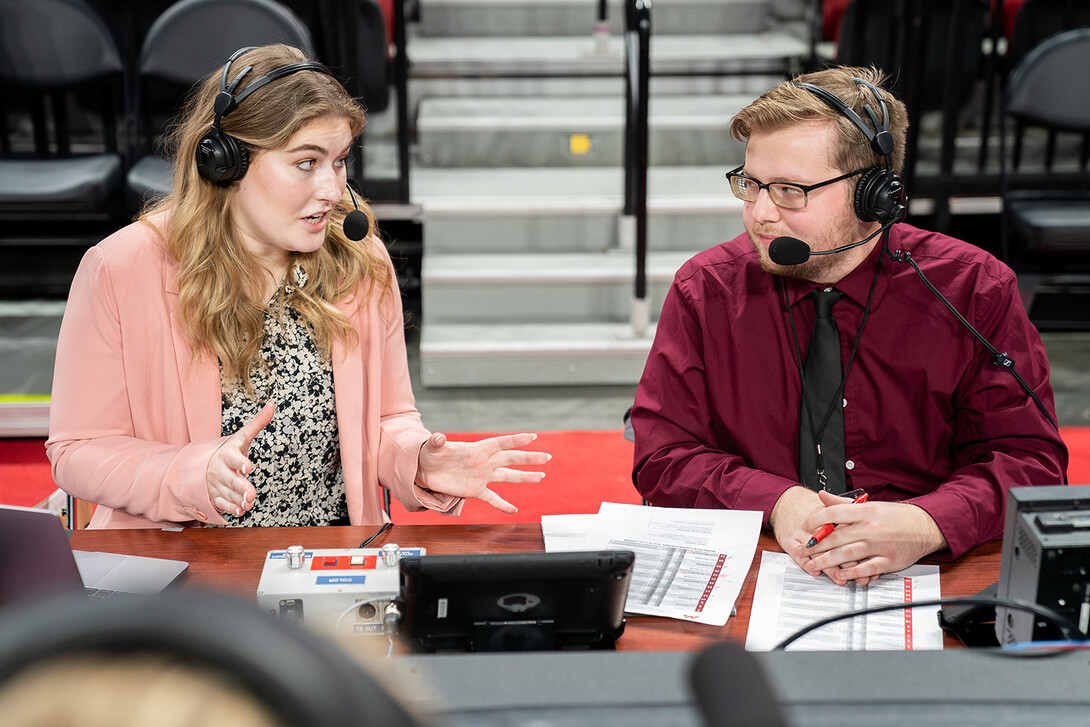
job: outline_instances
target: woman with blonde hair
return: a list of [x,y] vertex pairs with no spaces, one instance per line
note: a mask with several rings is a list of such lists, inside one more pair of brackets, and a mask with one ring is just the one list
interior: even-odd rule
[[56,483],[71,495],[98,504],[90,527],[161,527],[165,525],[271,525],[377,524],[384,521],[383,488],[412,510],[426,508],[457,515],[466,496],[478,498],[509,514],[516,509],[487,487],[490,482],[539,482],[544,475],[511,467],[547,462],[548,454],[518,450],[537,436],[517,433],[464,444],[425,429],[416,410],[408,373],[400,295],[388,253],[376,234],[372,211],[347,188],[346,158],[365,121],[364,111],[324,67],[290,46],[276,45],[238,51],[193,93],[174,132],[174,185],[136,221],[89,249],[74,279],[58,341],[47,449]]

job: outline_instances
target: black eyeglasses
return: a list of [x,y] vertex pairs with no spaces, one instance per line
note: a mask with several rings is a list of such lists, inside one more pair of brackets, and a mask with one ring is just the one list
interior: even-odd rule
[[807,206],[807,196],[810,191],[820,188],[865,172],[867,168],[862,169],[811,185],[802,185],[784,182],[771,182],[766,184],[741,173],[743,165],[725,174],[733,193],[738,199],[748,202],[755,202],[761,189],[767,190],[773,203],[781,208],[792,210],[801,210]]

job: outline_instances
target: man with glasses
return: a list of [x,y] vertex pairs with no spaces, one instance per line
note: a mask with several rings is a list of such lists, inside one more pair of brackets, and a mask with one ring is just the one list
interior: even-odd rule
[[[736,115],[730,133],[746,143],[745,163],[727,174],[732,193],[744,202],[745,234],[696,255],[679,270],[665,302],[631,416],[635,435],[634,484],[647,500],[658,506],[760,510],[780,545],[810,574],[865,585],[873,578],[905,568],[926,556],[950,559],[1002,534],[1005,503],[1009,487],[1064,483],[1068,455],[1056,429],[1047,358],[1039,335],[1026,316],[1011,269],[978,247],[901,222],[906,204],[900,182],[907,126],[905,106],[884,89],[880,72],[858,68],[831,68],[778,85]],[[891,258],[900,250],[908,253],[933,284],[978,331],[1011,358],[1041,404],[1040,409],[925,285],[910,266]],[[821,357],[827,375],[811,379],[809,360]],[[867,493],[854,504],[843,496],[853,490]],[[813,536],[826,524],[837,526],[822,538]]]

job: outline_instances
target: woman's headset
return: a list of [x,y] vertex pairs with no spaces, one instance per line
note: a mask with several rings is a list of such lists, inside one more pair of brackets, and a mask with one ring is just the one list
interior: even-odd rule
[[255,47],[244,47],[233,53],[223,67],[220,79],[220,90],[214,101],[215,117],[211,128],[199,141],[195,153],[197,169],[201,177],[216,185],[225,186],[242,178],[249,167],[249,151],[240,140],[220,130],[221,121],[254,92],[271,82],[300,71],[313,71],[333,75],[323,64],[311,61],[294,63],[274,69],[248,86],[236,96],[235,91],[245,76],[252,70],[252,66],[247,66],[228,84],[229,70],[236,59]]

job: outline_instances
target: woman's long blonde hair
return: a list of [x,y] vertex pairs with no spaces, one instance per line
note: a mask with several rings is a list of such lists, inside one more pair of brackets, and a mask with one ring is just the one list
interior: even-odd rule
[[[196,146],[214,122],[214,101],[219,92],[221,69],[216,70],[193,92],[168,140],[174,157],[173,189],[168,195],[150,204],[140,219],[152,225],[151,216],[168,211],[169,220],[163,233],[168,250],[178,263],[179,316],[196,358],[207,350],[219,358],[226,380],[241,383],[253,397],[251,370],[258,363],[264,323],[266,271],[246,249],[231,212],[238,185],[217,186],[199,177],[195,162]],[[329,361],[334,340],[355,344],[355,332],[346,316],[333,304],[346,301],[363,283],[366,295],[388,288],[391,272],[385,257],[376,249],[377,237],[355,242],[345,236],[340,223],[353,206],[347,189],[326,230],[325,244],[314,253],[291,253],[291,262],[302,267],[307,282],[297,288],[290,302],[308,327],[318,349]],[[363,130],[366,112],[333,77],[320,72],[300,71],[276,80],[256,91],[221,121],[221,130],[242,142],[253,155],[283,146],[304,125],[321,118],[347,118],[354,138]],[[248,65],[252,67],[235,94],[273,69],[310,59],[300,50],[286,45],[269,45],[246,52],[233,62],[231,78]],[[362,199],[359,206],[375,230],[374,215]]]

